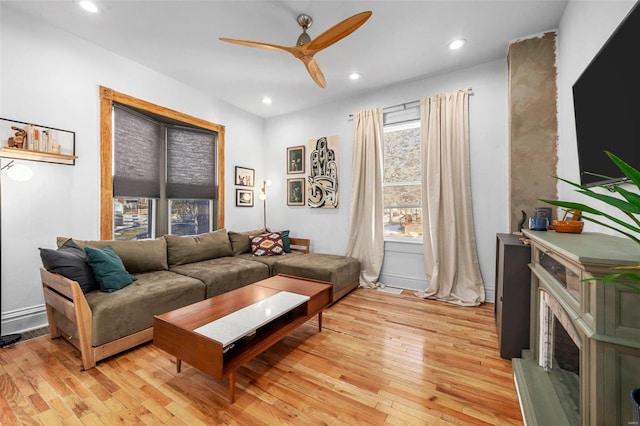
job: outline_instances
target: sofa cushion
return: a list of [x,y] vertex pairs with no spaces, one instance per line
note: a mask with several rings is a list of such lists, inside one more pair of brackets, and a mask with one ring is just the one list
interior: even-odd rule
[[247,260],[259,262],[265,264],[269,269],[269,276],[275,275],[275,267],[276,263],[282,260],[301,255],[304,253],[296,252],[289,253],[285,253],[279,256],[256,256],[251,253],[246,253],[236,256]]
[[269,271],[267,266],[262,263],[243,259],[234,256],[232,257],[223,257],[192,263],[175,266],[171,268],[171,271],[190,277],[195,278],[203,282],[206,287],[206,298],[210,298],[241,287],[265,279],[269,277]]
[[157,271],[138,274],[136,281],[119,291],[112,293],[106,293],[99,291],[94,291],[87,294],[86,298],[93,314],[92,335],[92,346],[98,346],[138,332],[153,326],[154,315],[158,315],[199,301],[204,300],[205,288],[201,281],[167,271]]
[[106,292],[113,292],[122,289],[137,279],[136,277],[128,273],[121,260],[109,245],[108,246],[103,249],[88,247],[84,248],[90,266],[100,287],[101,291]]
[[180,265],[227,256],[232,256],[233,252],[226,228],[207,233],[190,236],[186,236],[166,235],[168,264],[170,268]]
[[88,262],[86,253],[70,239],[69,239],[56,250],[39,248],[42,263],[44,268],[51,272],[57,273],[65,277],[78,282],[83,293],[87,293],[98,288],[93,271]]
[[252,253],[256,256],[265,256],[280,255],[284,254],[284,249],[281,234],[277,232],[273,232],[264,234],[252,237],[251,240]]
[[[91,247],[102,249],[107,246],[111,246],[116,254],[119,256],[128,272],[132,274],[163,270],[168,270],[167,257],[167,248],[165,238],[158,238],[156,239],[134,240],[81,240],[75,239],[73,240],[80,248]],[[62,246],[70,238],[64,237],[58,237],[57,240],[58,247]]]
[[251,245],[250,240],[252,236],[259,235],[265,233],[266,229],[263,228],[251,231],[239,232],[229,231],[228,234],[232,247],[233,255],[237,255],[251,252]]
[[357,286],[359,279],[361,264],[357,259],[351,257],[329,254],[311,253],[285,259],[276,263],[274,269],[274,274],[281,274],[290,275],[330,282],[333,284],[333,290],[334,294],[339,293],[344,289],[351,286]]

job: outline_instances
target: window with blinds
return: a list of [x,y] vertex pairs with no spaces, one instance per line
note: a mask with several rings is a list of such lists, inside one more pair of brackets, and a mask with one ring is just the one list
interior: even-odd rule
[[167,181],[166,186],[167,198],[180,199],[217,199],[216,172],[216,147],[217,135],[213,132],[175,126],[168,126],[167,131]]
[[114,103],[113,110],[113,185],[114,207],[114,238],[123,240],[149,238],[166,234],[192,235],[211,231],[216,211],[215,202],[218,198],[217,165],[217,132],[184,126],[174,121],[169,122]]
[[163,129],[161,123],[134,111],[118,105],[114,105],[114,132],[114,151],[113,190],[114,196],[131,196],[149,198],[160,198],[161,176],[161,151],[163,137],[162,133]]

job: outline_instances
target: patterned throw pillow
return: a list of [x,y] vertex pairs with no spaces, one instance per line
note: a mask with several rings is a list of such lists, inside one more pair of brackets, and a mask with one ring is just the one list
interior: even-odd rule
[[251,238],[251,245],[252,251],[255,256],[260,256],[281,255],[284,253],[284,249],[281,234],[277,232],[271,232],[273,233],[262,234]]

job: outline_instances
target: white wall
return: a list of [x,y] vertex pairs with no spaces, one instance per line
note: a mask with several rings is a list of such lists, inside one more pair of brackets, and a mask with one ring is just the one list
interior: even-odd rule
[[3,171],[2,182],[2,334],[28,329],[45,324],[42,292],[39,276],[40,259],[37,247],[55,248],[55,236],[64,235],[95,240],[99,235],[99,89],[100,85],[176,110],[226,126],[226,180],[231,183],[226,189],[226,226],[230,229],[254,229],[262,223],[262,217],[260,209],[235,208],[234,164],[254,168],[259,177],[263,161],[263,146],[254,143],[262,139],[263,120],[204,94],[165,76],[45,24],[35,25],[32,18],[18,13],[0,2],[0,117],[76,132],[76,153],[79,157],[75,166],[23,161],[35,172],[32,180],[20,183],[11,181]]
[[[508,190],[507,65],[504,59],[445,74],[403,83],[353,98],[311,109],[269,119],[266,123],[265,140],[269,147],[266,151],[266,170],[274,184],[270,191],[272,195],[268,205],[268,225],[275,229],[290,228],[293,236],[304,236],[312,239],[312,249],[317,252],[345,254],[348,233],[352,151],[352,122],[347,119],[350,113],[375,107],[385,107],[415,100],[435,94],[472,87],[474,92],[470,99],[470,152],[473,210],[481,271],[487,290],[487,299],[493,301],[495,284],[495,233],[508,232]],[[310,139],[337,134],[340,139],[339,161],[340,205],[337,210],[287,207],[285,195],[286,184],[285,165],[286,147],[304,144]],[[417,275],[418,280],[425,279],[421,263],[414,263],[412,271],[405,268],[406,275]],[[385,282],[389,285],[407,286],[398,276],[397,282]],[[420,254],[414,254],[417,262],[422,262]],[[414,246],[409,252],[415,252]]]
[[[579,1],[571,0],[564,11],[558,33],[558,57],[557,61],[558,71],[558,118],[559,132],[558,155],[558,175],[579,183],[579,171],[573,102],[572,86],[590,62],[633,6],[635,1]],[[561,182],[558,186],[558,199],[587,202],[587,198],[576,193],[572,187]],[[614,233],[608,229],[585,221],[585,231]],[[613,214],[619,216],[614,210],[607,210]],[[587,203],[592,204],[592,199]]]

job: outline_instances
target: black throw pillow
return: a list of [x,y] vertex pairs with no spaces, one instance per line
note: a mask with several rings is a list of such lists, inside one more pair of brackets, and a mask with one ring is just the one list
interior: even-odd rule
[[39,248],[43,266],[49,271],[60,274],[65,277],[78,282],[84,294],[99,288],[92,269],[89,264],[86,253],[69,238],[61,247],[56,250]]

